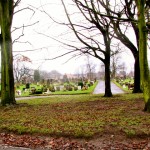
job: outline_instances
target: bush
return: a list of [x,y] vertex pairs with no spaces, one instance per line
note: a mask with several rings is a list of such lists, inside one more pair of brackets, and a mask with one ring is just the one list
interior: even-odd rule
[[26,88],[22,88],[22,89],[24,92]]
[[78,81],[78,86],[81,86],[81,90],[82,89],[84,84],[83,83],[81,80],[79,83]]
[[18,84],[16,88],[19,89],[20,87]]
[[26,85],[26,89],[29,89],[30,88],[30,84],[28,82]]
[[77,91],[78,89],[79,88],[75,86],[74,89],[74,91]]
[[90,83],[87,84],[89,88],[91,85]]
[[73,90],[72,86],[68,86],[68,91],[72,91]]
[[43,92],[47,92],[47,87],[44,85],[42,89]]
[[50,85],[49,90],[49,91],[54,92],[55,92],[55,89],[53,85]]
[[42,94],[42,89],[37,89],[39,90],[35,91],[35,94]]

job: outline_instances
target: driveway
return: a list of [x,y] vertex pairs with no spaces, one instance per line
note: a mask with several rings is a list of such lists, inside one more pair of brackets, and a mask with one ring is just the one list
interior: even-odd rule
[[[105,81],[101,80],[98,82],[98,84],[95,89],[93,93],[94,94],[104,94],[105,92]],[[125,93],[125,92],[113,83],[111,81],[111,88],[112,94],[121,94]]]

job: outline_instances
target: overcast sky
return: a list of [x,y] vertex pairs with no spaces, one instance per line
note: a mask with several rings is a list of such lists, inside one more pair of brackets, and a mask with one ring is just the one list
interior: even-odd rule
[[[69,55],[65,56],[65,57],[54,60],[44,61],[47,59],[55,57],[64,53],[66,49],[62,45],[62,44],[56,41],[51,39],[50,37],[61,40],[74,38],[74,34],[69,32],[68,27],[57,24],[50,19],[49,15],[59,22],[67,22],[67,19],[64,13],[64,10],[61,4],[60,0],[51,1],[49,0],[22,0],[19,6],[14,10],[16,11],[26,7],[30,8],[17,13],[14,16],[13,23],[12,32],[13,31],[12,35],[14,42],[15,40],[13,47],[14,55],[18,54],[22,54],[28,57],[33,61],[30,65],[33,69],[37,69],[50,71],[55,69],[62,73],[75,73],[79,71],[80,66],[83,66],[87,61],[86,57],[82,57],[70,60],[69,62],[65,63],[71,56]],[[134,63],[133,57],[129,51],[127,51],[122,55],[123,59],[129,58],[127,62],[128,70],[133,69],[133,61]],[[97,70],[99,70],[99,66],[101,62],[97,59],[91,57],[91,61],[97,65]],[[23,26],[29,26],[27,27],[21,28],[14,31],[13,30],[16,28]],[[75,9],[71,5],[68,9]],[[21,36],[18,40],[18,38],[23,32],[24,36]],[[47,13],[42,12],[40,11],[46,11]]]
[[[33,26],[29,26],[24,28],[22,28],[15,30],[12,35],[14,41],[15,40],[13,48],[14,52],[14,55],[18,54],[22,54],[29,57],[32,61],[32,65],[31,63],[32,68],[36,69],[38,68],[44,70],[52,70],[56,69],[62,73],[73,73],[77,71],[78,71],[79,66],[84,64],[86,59],[85,57],[70,60],[67,64],[66,62],[70,57],[69,55],[65,56],[65,57],[54,60],[45,61],[45,59],[48,59],[53,58],[66,52],[66,51],[63,50],[62,44],[50,38],[43,35],[37,33],[41,33],[57,39],[57,37],[61,37],[65,38],[65,36],[61,36],[62,34],[66,35],[69,29],[64,26],[55,23],[50,19],[48,15],[43,12],[39,11],[40,10],[44,10],[45,11],[49,14],[56,20],[62,22],[66,21],[66,17],[64,13],[63,8],[59,0],[52,2],[47,1],[49,0],[22,0],[22,1],[17,9],[16,7],[16,11],[22,8],[29,7],[35,10],[33,11],[30,9],[25,10],[14,15],[13,24],[12,30],[13,30],[17,27],[19,27],[34,24]],[[15,38],[16,40],[22,33],[23,31],[24,36],[21,36],[16,42]],[[95,63],[99,63],[99,61],[94,59]],[[38,8],[39,10],[37,10],[34,7]]]

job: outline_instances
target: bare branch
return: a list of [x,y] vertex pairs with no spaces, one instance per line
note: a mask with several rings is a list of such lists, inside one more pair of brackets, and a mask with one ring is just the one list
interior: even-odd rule
[[19,29],[23,28],[23,31],[25,27],[30,27],[40,22],[38,21],[35,22],[31,24],[26,25],[22,24],[24,25],[20,27],[13,27],[12,33],[13,32]]
[[18,0],[14,3],[14,7],[18,6],[18,5],[21,1],[22,0]]
[[30,10],[34,12],[32,16],[35,14],[35,11],[29,7],[24,7],[26,8],[23,8],[14,12],[14,14],[16,14],[22,11],[26,10]]

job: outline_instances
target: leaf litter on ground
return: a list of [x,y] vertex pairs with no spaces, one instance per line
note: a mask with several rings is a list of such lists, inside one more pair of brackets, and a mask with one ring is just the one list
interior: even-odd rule
[[[142,111],[144,104],[142,96],[138,94],[134,96],[131,94],[127,95],[117,95],[112,98],[106,98],[102,97],[93,95],[79,96],[58,96],[50,98],[40,100],[40,99],[21,101],[19,105],[12,107],[1,107],[0,112],[0,144],[5,144],[20,147],[28,147],[34,149],[39,149],[37,148],[54,150],[58,149],[62,150],[73,149],[78,150],[82,149],[86,150],[110,150],[108,149],[130,150],[134,149],[139,150],[150,150],[150,115]],[[23,104],[26,102],[28,104]]]

